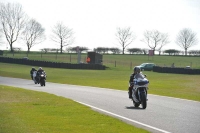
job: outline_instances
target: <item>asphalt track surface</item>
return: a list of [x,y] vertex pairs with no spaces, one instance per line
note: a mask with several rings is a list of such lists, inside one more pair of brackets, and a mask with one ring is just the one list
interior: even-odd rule
[[127,91],[122,91],[103,88],[92,87],[72,85],[62,84],[53,83],[47,82],[45,87],[41,87],[40,85],[32,83],[33,81],[24,79],[1,77],[0,75],[0,84],[5,85],[23,88],[25,89],[45,92],[68,98],[85,105],[90,107],[94,110],[122,120],[123,121],[133,125],[147,130],[151,132],[158,133],[165,132],[165,133],[169,132],[174,133],[200,133],[200,102],[193,101],[174,98],[152,95],[148,95],[147,109],[142,109],[141,107],[135,108],[133,105],[132,101],[128,99]]

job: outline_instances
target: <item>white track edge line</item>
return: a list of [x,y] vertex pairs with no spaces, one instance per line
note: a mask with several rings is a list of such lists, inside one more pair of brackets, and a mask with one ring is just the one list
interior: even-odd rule
[[131,122],[136,123],[143,126],[156,130],[164,133],[170,133],[170,132],[157,128],[143,123],[130,119],[126,117],[124,117],[120,115],[115,114],[111,112],[101,109],[91,105],[81,102],[74,100],[79,103],[87,106],[95,109],[106,113],[117,117],[120,118],[125,119],[123,120],[127,120]]

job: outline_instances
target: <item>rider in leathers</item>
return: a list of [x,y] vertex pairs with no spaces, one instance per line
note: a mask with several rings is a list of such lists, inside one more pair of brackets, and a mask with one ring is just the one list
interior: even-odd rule
[[137,73],[137,69],[140,69],[138,67],[134,67],[133,72],[130,77],[129,81],[129,85],[128,92],[130,100],[132,97],[132,89],[134,85],[134,82],[133,82],[135,74]]
[[33,81],[33,72],[36,71],[37,71],[33,66],[31,70],[30,69],[30,74]]
[[45,71],[41,68],[43,67],[39,67],[38,71],[37,72],[37,81],[39,84],[40,78],[41,73],[42,74],[43,71],[45,75],[46,75]]

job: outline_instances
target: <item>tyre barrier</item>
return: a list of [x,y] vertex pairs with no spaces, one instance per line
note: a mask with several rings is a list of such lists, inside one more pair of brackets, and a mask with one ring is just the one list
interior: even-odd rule
[[182,74],[188,74],[195,75],[200,74],[200,69],[198,69],[184,68],[174,67],[176,68],[169,67],[165,67],[155,66],[153,68],[153,72],[165,73],[169,73]]
[[5,57],[0,57],[0,62],[5,63],[20,64],[24,65],[37,66],[45,67],[58,68],[75,69],[79,69],[96,70],[105,70],[106,67],[104,65],[96,64],[74,64],[59,62],[42,61],[34,60],[28,60],[15,58]]

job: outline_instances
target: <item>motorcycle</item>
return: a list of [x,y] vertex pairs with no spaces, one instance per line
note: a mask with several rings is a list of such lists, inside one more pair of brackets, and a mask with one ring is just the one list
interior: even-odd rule
[[148,80],[146,77],[146,75],[141,74],[143,73],[139,73],[137,74],[136,74],[133,81],[134,81],[134,85],[132,89],[132,100],[135,107],[139,107],[140,103],[141,104],[143,109],[145,109],[147,106],[147,93],[149,81]]
[[45,72],[41,72],[39,76],[39,82],[41,86],[45,86],[46,82],[46,76]]

